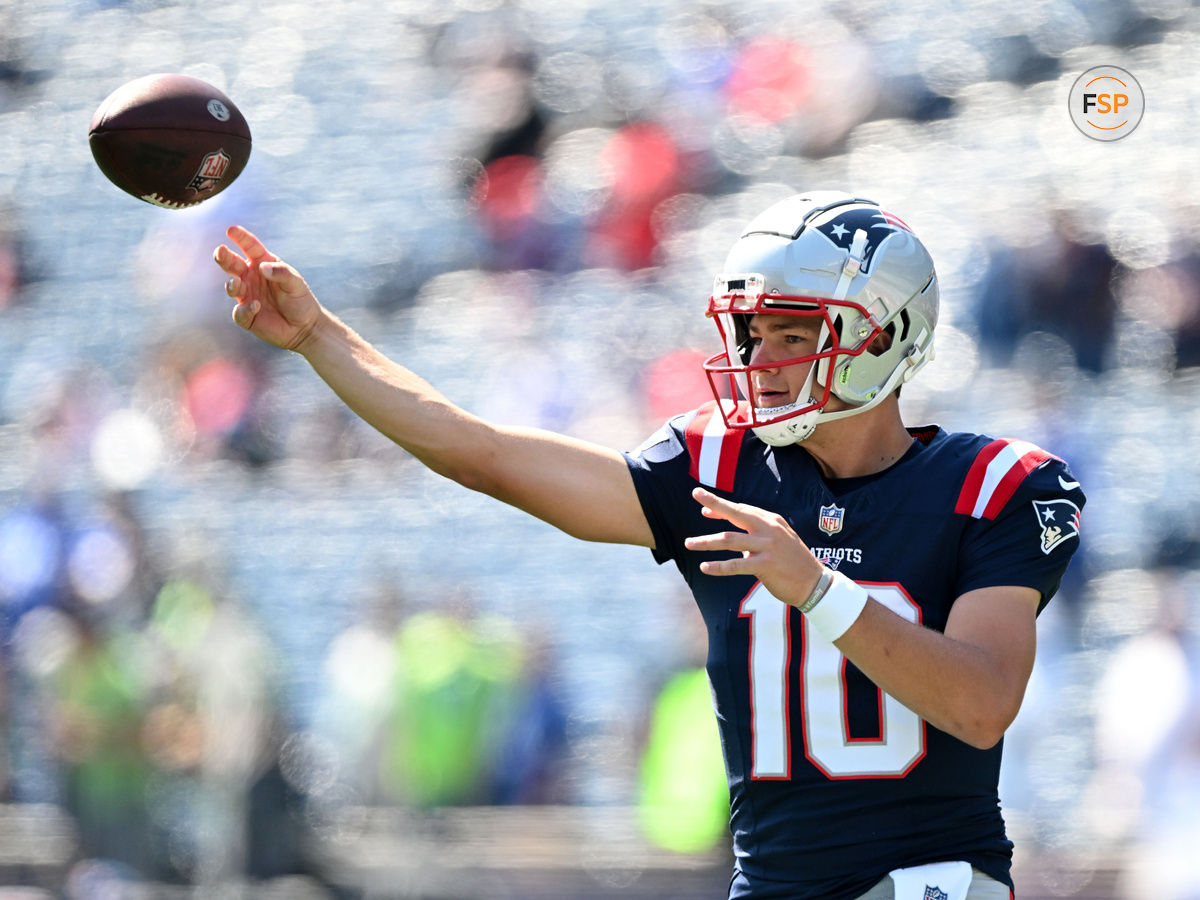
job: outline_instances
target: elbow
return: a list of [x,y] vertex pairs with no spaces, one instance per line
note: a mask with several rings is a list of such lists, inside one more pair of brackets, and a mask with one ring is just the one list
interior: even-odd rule
[[470,490],[497,497],[498,487],[494,479],[490,477],[476,467],[468,466],[457,466],[435,469],[439,474]]
[[1000,729],[979,727],[964,730],[962,734],[956,735],[962,741],[975,749],[988,750],[996,746],[1004,736],[1005,729]]
[[977,710],[968,716],[964,717],[957,728],[952,732],[954,736],[975,749],[988,750],[994,747],[1000,742],[1015,717],[1015,711],[1001,710]]

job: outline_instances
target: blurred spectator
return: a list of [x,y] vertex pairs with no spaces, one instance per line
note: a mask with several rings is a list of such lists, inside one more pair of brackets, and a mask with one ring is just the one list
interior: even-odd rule
[[1067,217],[1059,214],[1047,239],[1031,247],[1015,250],[1003,245],[993,247],[976,305],[977,330],[993,362],[1005,364],[1020,337],[1040,330],[1062,337],[1073,350],[1076,364],[1086,372],[1099,373],[1109,367],[1118,307],[1112,284],[1121,269],[1103,242],[1086,242],[1079,236]]
[[654,122],[637,122],[622,127],[606,142],[596,163],[607,184],[607,200],[591,218],[588,227],[588,241],[583,260],[585,265],[610,267],[628,271],[647,267],[659,261],[657,250],[658,237],[652,220],[658,204],[684,189],[688,183],[684,160],[667,129]]
[[729,798],[721,747],[713,712],[712,696],[706,670],[702,667],[679,671],[669,679],[655,699],[649,734],[641,763],[639,799],[639,817],[643,830],[652,842],[667,849],[683,853],[706,852],[727,841],[729,829]]
[[684,348],[670,351],[650,363],[642,378],[644,420],[647,428],[656,428],[683,410],[695,409],[712,398],[711,388],[703,370],[703,362],[713,354],[705,351]]
[[228,335],[218,335],[206,328],[192,327],[154,348],[154,352],[146,361],[135,390],[140,406],[155,413],[155,425],[169,444],[169,454],[199,462],[218,458],[233,459],[251,467],[260,467],[276,459],[280,453],[273,436],[279,411],[270,406],[270,371],[260,356],[244,352],[246,348],[233,345],[226,347]]
[[404,615],[398,595],[387,591],[375,594],[368,613],[334,640],[325,664],[331,692],[322,707],[320,726],[340,752],[342,777],[354,791],[371,800],[402,803],[420,808],[481,803],[548,803],[562,800],[563,763],[566,755],[566,713],[556,688],[552,652],[544,643],[526,643],[510,622],[495,616],[466,616],[450,611],[432,610]]
[[471,201],[489,242],[488,262],[492,268],[503,270],[542,269],[559,271],[574,268],[577,251],[574,230],[569,223],[559,220],[549,207],[551,202],[546,195],[546,177],[543,164],[536,156],[513,155],[496,159],[484,167],[474,184]]
[[54,493],[9,507],[0,519],[0,598],[3,602],[3,636],[7,644],[20,618],[34,607],[59,601],[66,585],[65,568],[69,537],[72,527],[62,506],[61,497]]
[[155,820],[166,833],[172,866],[189,882],[213,884],[246,874],[259,862],[247,858],[250,788],[271,764],[271,727],[275,720],[277,674],[273,652],[251,619],[231,599],[194,578],[177,577],[166,583],[157,596],[147,633],[156,657],[154,694],[146,706],[141,738],[157,771],[150,793]]
[[[33,268],[17,208],[11,202],[0,197],[0,311],[19,302],[24,286],[40,277]],[[0,81],[4,76],[4,62],[0,59]]]
[[729,844],[729,788],[715,716],[712,691],[704,664],[707,651],[707,636],[688,595],[675,591],[669,598],[669,606],[680,618],[680,661],[668,674],[652,699],[641,749],[637,789],[638,820],[644,836],[655,845],[677,853],[701,853]]
[[469,623],[455,616],[431,611],[416,614],[403,623],[395,639],[396,665],[394,705],[387,719],[382,760],[384,789],[391,798],[422,807],[484,803],[491,770],[511,722],[521,665],[521,649],[507,623],[491,620]]
[[1129,321],[1136,322],[1169,341],[1172,353],[1171,365],[1176,369],[1200,366],[1200,252],[1193,248],[1178,258],[1157,266],[1131,272],[1121,279],[1119,293],[1122,310]]
[[1186,899],[1195,895],[1200,866],[1188,848],[1200,834],[1200,823],[1195,814],[1194,799],[1200,786],[1200,650],[1195,633],[1188,628],[1189,608],[1197,598],[1186,595],[1181,571],[1161,570],[1151,575],[1155,596],[1138,600],[1151,600],[1151,626],[1119,643],[1095,689],[1097,767],[1088,794],[1087,808],[1103,849],[1121,854],[1131,844],[1136,850],[1123,880],[1124,896]]
[[569,753],[567,734],[568,711],[556,685],[556,669],[553,650],[546,639],[530,641],[525,650],[507,732],[501,739],[492,767],[491,782],[486,795],[488,802],[500,804],[545,804],[565,802],[566,761]]
[[140,738],[142,715],[150,687],[146,679],[145,660],[131,631],[121,628],[109,632],[89,615],[75,615],[71,618],[77,643],[54,675],[54,708],[55,748],[64,767],[66,807],[78,823],[80,852],[85,856],[120,861],[149,877],[169,874],[162,842],[155,839],[146,791],[151,780],[151,767]]

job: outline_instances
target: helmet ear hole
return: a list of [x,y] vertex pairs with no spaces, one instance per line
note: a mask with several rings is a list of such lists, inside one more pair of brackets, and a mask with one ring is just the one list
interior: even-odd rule
[[899,317],[901,322],[901,331],[899,339],[902,343],[907,340],[911,322],[910,316],[907,309],[901,309]]
[[879,356],[886,352],[891,348],[895,338],[895,322],[888,324],[876,338],[872,341],[866,351],[873,356]]

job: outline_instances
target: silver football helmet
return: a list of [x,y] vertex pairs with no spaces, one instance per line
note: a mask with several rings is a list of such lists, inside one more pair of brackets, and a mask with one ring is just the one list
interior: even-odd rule
[[[769,445],[782,446],[806,440],[820,423],[861,413],[877,405],[933,357],[933,334],[938,314],[939,293],[932,257],[904,222],[872,201],[839,192],[822,191],[796,195],[771,207],[750,222],[727,256],[722,274],[717,275],[707,313],[717,324],[725,350],[705,362],[705,370],[729,428],[750,428]],[[753,364],[747,323],[757,313],[809,316],[821,321],[816,353],[764,365]],[[805,387],[794,402],[780,408],[759,405],[750,373],[761,368],[811,364]],[[882,333],[890,334],[891,344],[882,351],[869,345]],[[832,395],[850,405],[838,411],[825,409]]]

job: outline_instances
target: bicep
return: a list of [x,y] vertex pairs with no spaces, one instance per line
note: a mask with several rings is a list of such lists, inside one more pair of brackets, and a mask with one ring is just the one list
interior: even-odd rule
[[998,697],[1011,712],[1010,721],[1016,715],[1032,670],[1036,648],[1036,615],[1041,595],[1036,589],[1020,586],[993,586],[969,591],[958,597],[949,615],[944,632],[947,637],[975,647],[987,655]]
[[494,435],[488,484],[470,485],[531,514],[582,540],[629,544],[653,548],[655,542],[624,458],[617,450],[560,434],[529,428],[496,428]]

